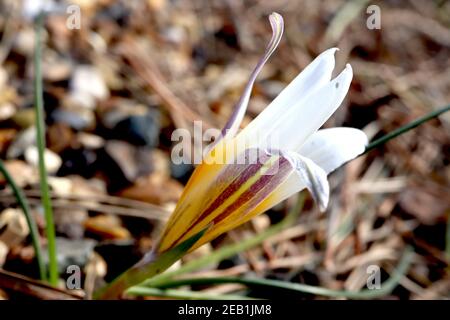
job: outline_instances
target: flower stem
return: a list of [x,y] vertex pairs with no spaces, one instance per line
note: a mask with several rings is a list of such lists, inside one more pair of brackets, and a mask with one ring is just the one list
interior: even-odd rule
[[380,138],[375,140],[367,145],[364,154],[371,150],[376,148],[390,140],[424,123],[425,122],[430,120],[450,110],[450,104],[439,109],[433,111],[399,128],[394,130]]
[[41,43],[44,15],[42,13],[37,16],[36,31],[35,49],[34,58],[34,66],[35,70],[34,79],[35,101],[36,116],[37,142],[39,165],[40,187],[46,223],[46,232],[48,244],[49,268],[49,283],[54,286],[57,285],[58,277],[58,268],[56,254],[55,228],[47,178],[44,156],[45,144],[45,124],[44,119],[43,96],[42,73],[41,58],[42,50]]
[[0,160],[0,171],[10,186],[15,196],[17,201],[21,207],[26,219],[30,231],[33,247],[35,251],[36,260],[38,264],[39,272],[41,280],[47,280],[46,267],[43,258],[37,225],[35,219],[31,213],[29,205],[27,200],[19,186],[15,182],[13,178],[8,171],[5,166],[2,160]]

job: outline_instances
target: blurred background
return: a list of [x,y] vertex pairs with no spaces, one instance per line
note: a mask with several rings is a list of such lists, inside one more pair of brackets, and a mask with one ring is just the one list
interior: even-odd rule
[[[270,28],[267,18],[272,11],[282,14],[285,21],[285,34],[279,48],[258,78],[244,123],[248,123],[316,56],[329,47],[338,46],[336,74],[349,62],[353,67],[354,77],[347,99],[325,126],[348,126],[363,129],[372,140],[450,102],[450,1],[394,0],[378,1],[302,0],[253,1],[99,0],[49,1],[37,0],[15,1],[1,0],[0,8],[0,155],[11,174],[23,189],[32,206],[44,242],[44,222],[40,198],[35,141],[33,90],[34,17],[43,5],[49,10],[45,25],[42,61],[47,132],[46,162],[54,207],[60,277],[67,277],[66,267],[75,263],[82,268],[83,287],[88,293],[104,281],[109,281],[141,258],[152,246],[181,193],[193,169],[191,165],[175,165],[170,161],[171,133],[176,128],[192,128],[193,121],[201,119],[204,127],[220,128],[226,121],[241,93],[251,71],[270,38]],[[324,287],[329,289],[357,291],[366,287],[369,265],[380,267],[382,281],[390,278],[406,247],[413,247],[413,261],[398,285],[385,299],[429,299],[450,297],[450,112],[397,138],[346,165],[330,176],[332,194],[328,211],[321,214],[307,194],[303,210],[296,222],[259,246],[196,272],[200,275],[254,276]],[[33,250],[25,220],[10,189],[2,177],[0,196],[0,268],[34,278],[38,277]],[[182,263],[209,253],[225,244],[239,242],[265,230],[282,219],[295,201],[291,199],[185,257]],[[243,286],[228,284],[195,288],[205,293],[222,294],[241,292]],[[279,298],[282,293],[259,289],[247,294],[254,297]],[[25,293],[3,288],[0,283],[0,298],[22,297]],[[316,295],[290,293],[290,299],[323,299]]]

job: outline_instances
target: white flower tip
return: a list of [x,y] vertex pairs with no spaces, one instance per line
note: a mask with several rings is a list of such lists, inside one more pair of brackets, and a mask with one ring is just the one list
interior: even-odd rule
[[318,206],[321,212],[325,212],[328,206],[330,193],[329,188],[328,182],[326,179],[326,175],[325,178],[323,185],[319,186],[322,188],[318,189],[317,190],[317,185],[313,185],[313,187],[309,189],[314,201]]
[[276,12],[272,12],[269,17],[271,19],[281,19],[281,20],[283,19],[281,15],[280,14]]
[[332,82],[334,82],[334,87],[337,89],[341,89],[345,87],[347,87],[347,91],[353,76],[353,73],[352,68],[350,64],[346,64],[346,66],[342,72],[337,76],[334,78]]
[[327,173],[318,165],[312,160],[292,151],[282,153],[282,156],[288,160],[298,176],[303,182],[322,212],[326,210],[329,200],[329,186],[327,178]]
[[345,70],[347,70],[352,73],[353,73],[351,65],[348,63],[347,63],[345,67]]
[[[368,145],[369,141],[369,140],[365,132],[361,130],[357,129],[354,130],[356,137],[357,135],[357,140],[359,143],[359,144],[364,146],[364,149]],[[361,152],[362,153],[364,150],[362,150]]]
[[272,12],[269,17],[269,19],[272,25],[274,26],[283,27],[284,23],[283,17],[279,14],[276,12]]
[[349,154],[350,158],[349,160],[355,158],[360,155],[365,151],[366,147],[369,143],[368,138],[364,131],[354,128],[346,128],[351,135],[352,143],[351,142],[352,146],[353,153]]
[[339,51],[340,51],[340,49],[336,47],[332,47],[334,48],[331,48],[325,51],[329,51],[333,54],[334,54]]
[[315,70],[315,72],[319,72],[325,75],[326,75],[327,81],[331,80],[332,73],[334,69],[335,65],[335,53],[340,49],[336,48],[329,48],[321,53],[311,64],[306,67],[308,68],[306,69],[311,68]]
[[327,209],[328,204],[329,200],[329,195],[327,195],[327,197],[318,198],[320,199],[315,201],[318,203],[318,204],[320,212],[325,212]]
[[341,73],[345,73],[346,78],[348,78],[350,82],[351,82],[353,75],[353,70],[350,64],[347,63],[343,72]]
[[345,76],[349,78],[350,80],[350,82],[353,76],[353,70],[350,64],[347,63],[342,73],[345,73]]

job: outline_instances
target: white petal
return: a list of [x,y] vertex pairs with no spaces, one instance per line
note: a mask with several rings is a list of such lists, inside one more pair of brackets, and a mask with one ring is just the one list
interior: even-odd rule
[[322,126],[341,104],[347,93],[352,79],[352,68],[348,63],[346,68],[335,78],[320,88],[310,95],[304,100],[276,120],[273,120],[275,128],[271,131],[264,131],[259,133],[262,138],[260,142],[264,143],[266,141],[272,142],[277,141],[278,145],[275,147],[284,150],[297,150],[305,141],[309,136],[315,132]]
[[272,102],[260,115],[261,118],[265,117],[269,120],[272,118],[268,115],[262,116],[267,109],[267,113],[278,114],[278,111],[286,111],[291,106],[304,97],[331,80],[331,76],[335,65],[335,52],[339,50],[338,48],[332,48],[325,51],[318,56],[293,80],[288,85]]
[[335,64],[334,54],[339,49],[335,48],[331,48],[323,52],[300,73],[264,110],[250,124],[245,127],[239,135],[243,139],[249,140],[250,144],[255,136],[255,132],[262,130],[268,130],[269,128],[279,116],[285,113],[299,103],[304,100],[316,90],[330,81]]
[[338,127],[338,128],[323,129],[318,131],[310,136],[298,152],[302,155],[312,160],[325,170],[328,174],[348,161],[363,153],[368,142],[367,137],[363,131],[353,128]]
[[293,152],[289,152],[285,154],[286,158],[290,161],[294,169],[297,174],[300,181],[299,181],[298,185],[304,184],[311,194],[316,203],[318,204],[321,211],[325,211],[329,200],[329,186],[326,172],[319,166],[311,160],[297,153]]

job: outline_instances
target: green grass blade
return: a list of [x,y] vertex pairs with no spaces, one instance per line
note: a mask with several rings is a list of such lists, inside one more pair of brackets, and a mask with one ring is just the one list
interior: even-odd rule
[[450,110],[450,105],[448,105],[443,107],[429,113],[401,127],[395,130],[394,130],[380,138],[375,140],[368,144],[364,153],[365,153],[382,145],[392,139],[412,129],[417,127],[422,124]]
[[27,223],[30,230],[31,238],[37,261],[39,270],[40,278],[45,281],[47,277],[45,264],[43,258],[37,225],[35,220],[32,214],[27,200],[19,186],[15,182],[13,178],[8,171],[5,166],[2,160],[0,160],[0,171],[3,175],[10,186],[14,194],[16,199],[20,206],[26,218]]
[[181,299],[188,300],[254,300],[254,298],[247,297],[242,295],[220,294],[215,294],[198,292],[186,290],[178,290],[164,289],[145,287],[134,287],[126,292],[135,296],[145,296],[160,297]]
[[42,70],[41,61],[42,47],[41,43],[42,39],[42,33],[44,16],[41,12],[37,19],[36,28],[36,39],[34,57],[34,66],[35,70],[34,79],[35,101],[37,137],[37,143],[39,162],[40,187],[46,223],[46,232],[48,244],[49,268],[49,281],[53,286],[57,285],[58,277],[58,269],[56,253],[56,247],[55,230],[52,207],[47,179],[47,174],[44,160],[45,140],[45,127],[43,101]]
[[[394,271],[392,276],[388,280],[381,284],[380,289],[366,289],[359,291],[334,290],[321,287],[307,285],[303,284],[293,283],[285,281],[254,278],[224,277],[194,278],[183,279],[166,281],[165,283],[158,285],[158,289],[165,289],[188,285],[206,285],[213,284],[236,283],[245,285],[251,287],[267,287],[273,289],[305,293],[336,298],[365,299],[371,299],[385,296],[389,294],[393,291],[407,271],[412,261],[413,253],[412,248],[407,248],[398,266]],[[141,292],[145,292],[145,286],[137,286],[128,291],[131,295]]]
[[[448,214],[447,215],[447,221],[446,232],[446,236],[445,243],[446,241],[445,248],[445,254],[446,258],[450,261],[450,213]],[[450,273],[450,270],[449,271]]]

